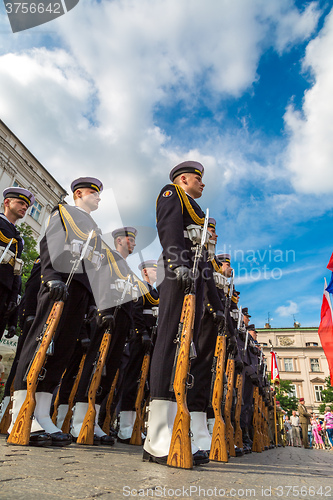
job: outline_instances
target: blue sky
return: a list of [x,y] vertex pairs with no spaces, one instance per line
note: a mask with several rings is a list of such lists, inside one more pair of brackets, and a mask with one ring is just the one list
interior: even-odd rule
[[105,232],[123,223],[147,227],[139,245],[145,258],[156,258],[160,247],[154,238],[155,200],[172,167],[185,158],[204,163],[206,188],[199,204],[217,219],[218,249],[231,251],[242,306],[248,306],[257,327],[263,327],[269,311],[274,327],[292,327],[294,317],[304,326],[316,326],[319,322],[324,276],[331,277],[326,265],[332,252],[333,184],[332,162],[333,154],[333,15],[329,1],[308,2],[288,0],[238,0],[182,0],[143,0],[139,2],[120,0],[98,2],[82,1],[69,13],[40,27],[12,35],[4,7],[0,6],[0,117],[66,189],[75,176],[94,174],[103,180],[106,191],[96,218]]

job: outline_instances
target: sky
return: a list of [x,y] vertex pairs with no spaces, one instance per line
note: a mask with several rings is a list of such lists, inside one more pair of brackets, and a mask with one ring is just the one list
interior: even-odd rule
[[263,327],[269,315],[272,327],[292,327],[294,319],[303,326],[318,326],[325,276],[329,281],[330,273],[326,267],[332,252],[333,192],[333,11],[331,2],[323,0],[310,2],[287,0],[108,0],[82,0],[70,12],[48,23],[17,33],[12,33],[4,5],[0,4],[0,117],[69,193],[71,180],[80,176],[96,176],[104,182],[102,201],[94,217],[105,233],[124,224],[139,228],[136,254],[130,262],[134,269],[140,258],[157,258],[160,251],[155,225],[155,200],[160,191],[169,181],[168,173],[177,163],[189,159],[199,161],[205,166],[205,188],[199,204],[217,220],[218,251],[231,254],[241,306],[248,307],[257,328]]

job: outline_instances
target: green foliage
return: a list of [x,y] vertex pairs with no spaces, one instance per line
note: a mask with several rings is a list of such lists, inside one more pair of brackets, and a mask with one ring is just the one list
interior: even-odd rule
[[286,411],[288,412],[288,415],[291,415],[293,410],[297,410],[298,404],[298,399],[290,395],[292,391],[292,382],[288,380],[280,380],[280,384],[275,386],[276,390],[276,399],[280,402],[280,406]]
[[30,275],[33,264],[36,259],[39,255],[36,249],[37,243],[33,236],[33,232],[30,226],[26,223],[22,223],[19,227],[20,234],[24,240],[24,246],[21,258],[24,262],[22,274],[22,294],[23,294],[25,287],[26,282]]
[[330,377],[325,377],[326,388],[322,390],[322,403],[319,407],[319,410],[320,414],[324,414],[325,408],[327,406],[331,407],[331,411],[333,411],[333,386],[332,386],[330,381]]

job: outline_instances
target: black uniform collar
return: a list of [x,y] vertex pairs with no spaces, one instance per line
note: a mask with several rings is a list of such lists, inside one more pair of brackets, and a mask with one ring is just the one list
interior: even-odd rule
[[8,220],[8,219],[5,215],[4,213],[0,213],[0,217],[7,221],[7,222],[16,228],[15,224],[14,224]]

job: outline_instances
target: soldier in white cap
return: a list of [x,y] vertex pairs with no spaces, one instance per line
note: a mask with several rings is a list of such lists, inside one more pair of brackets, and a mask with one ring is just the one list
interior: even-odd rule
[[143,281],[138,283],[140,290],[140,298],[134,303],[133,314],[135,333],[129,343],[129,358],[124,377],[125,382],[122,393],[119,420],[118,442],[129,444],[136,418],[135,403],[138,386],[138,381],[140,378],[140,372],[143,360],[146,353],[151,353],[153,341],[153,329],[156,325],[159,300],[159,295],[157,290],[153,286],[156,281],[157,265],[157,260],[147,260],[140,263],[139,267]]
[[[161,263],[158,267],[158,276],[160,299],[158,332],[151,365],[150,387],[151,401],[149,409],[148,430],[144,446],[143,459],[165,465],[169,451],[174,420],[177,409],[174,394],[170,387],[173,366],[175,357],[177,332],[181,314],[184,292],[190,285],[195,250],[188,227],[195,224],[200,232],[204,224],[205,215],[195,200],[201,197],[204,186],[202,179],[204,168],[198,161],[185,161],[173,168],[170,173],[171,184],[166,185],[161,191],[157,201],[157,228],[163,251]],[[197,343],[203,304],[203,285],[207,269],[207,255],[205,251],[199,263],[199,274],[196,284],[196,294],[195,315],[193,336],[194,344]],[[192,449],[194,466],[209,461],[206,451],[199,449],[193,442]],[[217,300],[212,299],[211,303],[215,311],[219,310],[220,302],[215,291]],[[159,275],[160,269],[164,271],[164,281]]]
[[[38,446],[48,444],[56,446],[65,446],[71,443],[71,436],[63,433],[51,422],[50,409],[53,391],[57,386],[71,356],[87,310],[94,300],[87,272],[94,269],[93,256],[95,260],[101,247],[100,231],[90,214],[98,208],[103,185],[98,179],[90,177],[76,179],[71,185],[75,206],[59,204],[52,212],[43,238],[40,243],[41,279],[36,316],[25,341],[17,368],[14,387],[12,421],[12,426],[26,397],[26,388],[25,375],[36,350],[37,342],[54,301],[65,300],[65,305],[54,338],[54,354],[47,357],[45,365],[45,378],[38,383],[36,394],[36,402],[30,443]],[[93,231],[90,245],[94,250],[83,262],[75,274],[68,289],[66,283],[67,278],[73,266],[73,262],[80,252],[91,231]]]
[[[127,257],[132,254],[136,244],[135,239],[138,231],[133,227],[127,226],[114,230],[111,234],[114,239],[115,250],[112,250],[104,244],[105,248],[103,252],[104,257],[98,278],[100,295],[95,297],[98,308],[98,321],[99,325],[88,350],[76,397],[76,402],[73,415],[71,432],[74,439],[78,438],[80,433],[83,422],[88,409],[88,390],[94,365],[104,332],[107,326],[111,326],[111,342],[104,371],[95,401],[96,417],[96,422],[94,426],[94,444],[113,445],[114,441],[113,437],[106,434],[98,424],[99,415],[102,403],[109,393],[112,383],[120,364],[125,343],[133,326],[132,309],[132,286],[128,286],[128,290],[120,305],[117,301],[122,298],[122,293],[119,289],[120,285],[124,286],[128,278],[132,281],[132,272],[126,261]],[[116,306],[119,306],[115,320],[113,318]]]
[[17,299],[21,282],[20,274],[23,262],[20,259],[23,248],[23,241],[16,226],[17,221],[25,216],[27,209],[34,204],[35,199],[32,193],[26,189],[15,187],[8,187],[3,191],[4,203],[4,212],[0,214],[0,315],[2,319],[5,313],[9,314],[13,311],[17,304]]

